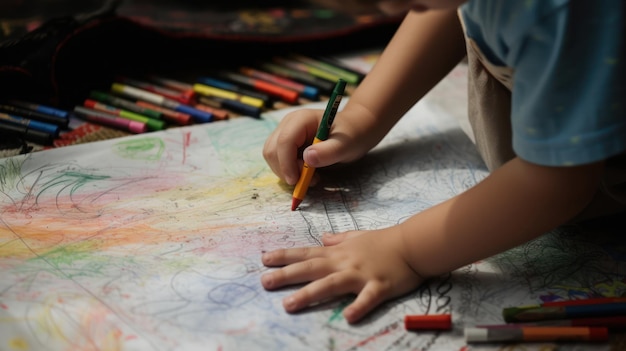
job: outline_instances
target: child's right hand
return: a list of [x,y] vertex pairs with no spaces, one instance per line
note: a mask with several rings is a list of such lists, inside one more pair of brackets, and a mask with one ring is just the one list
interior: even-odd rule
[[266,140],[263,151],[263,156],[274,173],[282,180],[292,186],[297,183],[302,168],[303,160],[312,167],[318,168],[344,162],[353,161],[361,157],[380,141],[386,131],[381,132],[367,126],[375,124],[366,122],[374,120],[369,112],[364,109],[356,107],[338,113],[333,123],[328,139],[311,146],[323,115],[323,110],[311,109],[303,109],[292,112],[285,116],[278,126]]

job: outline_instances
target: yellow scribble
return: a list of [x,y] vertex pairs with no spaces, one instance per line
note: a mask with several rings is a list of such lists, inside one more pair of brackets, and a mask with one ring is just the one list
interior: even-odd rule
[[8,345],[11,350],[17,350],[21,351],[25,350],[29,350],[29,346],[27,341],[21,338],[13,338],[9,341]]

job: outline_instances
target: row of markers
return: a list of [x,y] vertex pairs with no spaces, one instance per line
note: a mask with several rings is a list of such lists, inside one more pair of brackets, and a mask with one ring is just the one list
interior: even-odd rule
[[292,54],[285,57],[275,57],[270,61],[231,70],[218,71],[197,78],[192,82],[148,74],[140,79],[118,76],[108,90],[92,90],[83,103],[72,111],[67,111],[26,101],[11,100],[0,103],[0,130],[20,134],[25,140],[43,145],[52,145],[62,132],[69,129],[70,117],[75,116],[82,120],[134,133],[141,133],[160,130],[173,126],[180,126],[224,120],[236,116],[259,118],[264,111],[328,99],[338,78],[346,80],[351,88],[359,84],[366,74],[349,67],[340,61],[330,57],[314,57]]

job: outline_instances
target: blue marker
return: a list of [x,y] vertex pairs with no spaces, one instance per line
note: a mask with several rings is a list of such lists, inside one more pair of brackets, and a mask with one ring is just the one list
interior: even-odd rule
[[11,123],[16,125],[20,125],[28,127],[30,129],[41,131],[50,134],[54,136],[58,136],[60,131],[60,127],[56,125],[38,121],[28,119],[17,116],[4,113],[0,113],[0,119]]
[[111,90],[115,93],[128,96],[134,99],[142,100],[150,103],[190,115],[191,115],[195,122],[202,123],[212,122],[213,118],[213,114],[195,108],[178,102],[158,94],[126,85],[117,83],[111,85]]
[[10,100],[9,102],[14,105],[42,113],[52,116],[63,118],[69,118],[69,112],[55,108],[38,104],[23,101],[15,100]]

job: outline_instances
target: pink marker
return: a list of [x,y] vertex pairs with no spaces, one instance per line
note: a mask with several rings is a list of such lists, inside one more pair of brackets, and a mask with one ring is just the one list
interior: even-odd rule
[[103,112],[79,106],[75,106],[74,110],[80,117],[90,122],[104,125],[134,133],[145,133],[148,129],[146,123],[131,120],[119,117]]

